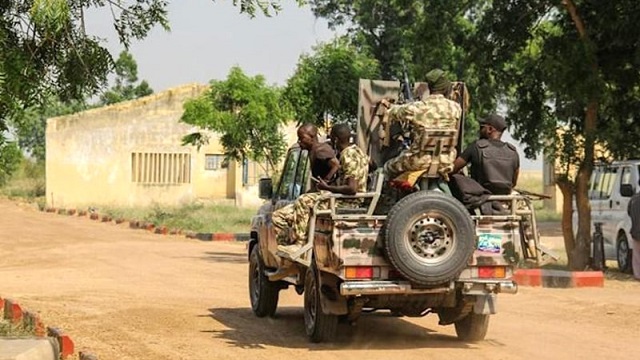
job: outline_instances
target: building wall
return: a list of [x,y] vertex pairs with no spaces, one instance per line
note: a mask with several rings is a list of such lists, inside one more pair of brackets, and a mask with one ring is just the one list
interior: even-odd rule
[[[181,137],[198,129],[179,122],[185,101],[201,94],[207,87],[203,85],[193,84],[173,89],[143,98],[67,116],[48,119],[46,137],[47,154],[46,163],[47,180],[46,185],[47,205],[52,206],[67,207],[94,204],[129,206],[148,205],[154,203],[173,204],[189,202],[197,198],[221,198],[235,195],[226,185],[228,178],[232,173],[225,170],[205,171],[205,154],[223,154],[214,133],[209,145],[198,150],[194,147],[181,145]],[[185,170],[186,178],[176,175],[180,167]]]
[[[177,205],[202,199],[211,200],[234,199],[237,206],[256,206],[262,202],[257,195],[257,181],[266,175],[261,167],[249,161],[244,171],[242,163],[232,161],[222,167],[224,148],[219,144],[219,136],[209,132],[209,144],[199,148],[181,145],[183,135],[195,132],[198,128],[178,122],[182,115],[184,102],[203,93],[209,86],[197,84],[189,84],[139,99],[90,110],[72,115],[48,119],[46,135],[47,156],[46,161],[46,198],[48,206],[61,207],[82,207],[91,205],[124,206],[147,206],[153,204]],[[283,128],[288,145],[297,141],[295,122]],[[216,170],[206,170],[207,155],[217,155]]]

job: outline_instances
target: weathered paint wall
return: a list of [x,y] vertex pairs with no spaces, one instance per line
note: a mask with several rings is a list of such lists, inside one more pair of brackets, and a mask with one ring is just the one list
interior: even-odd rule
[[[49,206],[67,207],[100,204],[104,205],[137,206],[155,203],[172,204],[189,202],[199,198],[223,198],[234,194],[229,192],[226,185],[228,176],[234,174],[225,170],[205,171],[205,153],[222,154],[223,150],[213,134],[209,145],[198,150],[194,147],[181,146],[181,138],[197,129],[179,122],[185,101],[202,93],[207,87],[198,83],[173,89],[143,98],[67,116],[49,119],[47,123],[46,142],[47,202]],[[190,154],[190,181],[182,184],[146,184],[133,182],[133,168],[132,153]]]
[[[257,181],[262,175],[262,169],[250,162],[248,173],[249,182],[244,186],[242,164],[231,161],[226,168],[206,170],[206,154],[222,155],[225,151],[219,143],[219,136],[210,132],[209,144],[198,149],[194,147],[181,145],[182,137],[197,130],[197,128],[178,122],[182,115],[184,102],[203,93],[209,86],[197,84],[190,84],[139,99],[67,116],[48,119],[46,137],[47,154],[46,163],[46,198],[48,207],[77,207],[101,205],[114,206],[144,206],[156,203],[174,205],[200,200],[234,199],[237,206],[257,206],[263,201],[258,198]],[[134,154],[163,154],[157,158],[167,157],[171,154],[189,154],[189,181],[185,183],[136,182],[134,172],[140,172],[136,167]],[[297,141],[295,122],[283,128],[288,145]],[[163,166],[161,171],[166,179],[171,171],[168,166]]]

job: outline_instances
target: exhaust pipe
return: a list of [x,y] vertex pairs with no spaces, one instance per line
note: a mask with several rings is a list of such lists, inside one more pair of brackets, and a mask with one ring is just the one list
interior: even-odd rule
[[499,283],[499,293],[514,294],[518,293],[518,287],[517,283],[513,282],[503,282]]

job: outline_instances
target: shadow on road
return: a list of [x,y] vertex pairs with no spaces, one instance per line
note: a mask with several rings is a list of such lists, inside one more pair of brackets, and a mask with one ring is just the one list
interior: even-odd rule
[[303,314],[303,309],[299,307],[278,308],[275,318],[257,318],[250,308],[225,308],[209,309],[209,316],[224,325],[227,329],[221,330],[202,330],[212,333],[214,337],[224,339],[232,346],[249,349],[260,349],[266,346],[273,346],[289,348],[306,348],[312,350],[333,350],[350,349],[354,350],[375,349],[393,350],[397,349],[460,348],[473,348],[472,344],[461,342],[454,336],[437,334],[436,330],[419,326],[401,318],[393,317],[387,312],[364,314],[355,326],[339,323],[337,336],[333,343],[327,344],[314,344],[309,342],[305,334]]

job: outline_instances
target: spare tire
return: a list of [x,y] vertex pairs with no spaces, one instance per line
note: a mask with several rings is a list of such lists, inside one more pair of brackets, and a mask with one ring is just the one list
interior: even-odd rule
[[385,225],[385,251],[391,263],[404,277],[414,283],[427,286],[434,286],[444,284],[456,279],[465,267],[475,248],[475,228],[469,213],[457,199],[438,191],[419,191],[405,197],[395,204],[389,212]]

